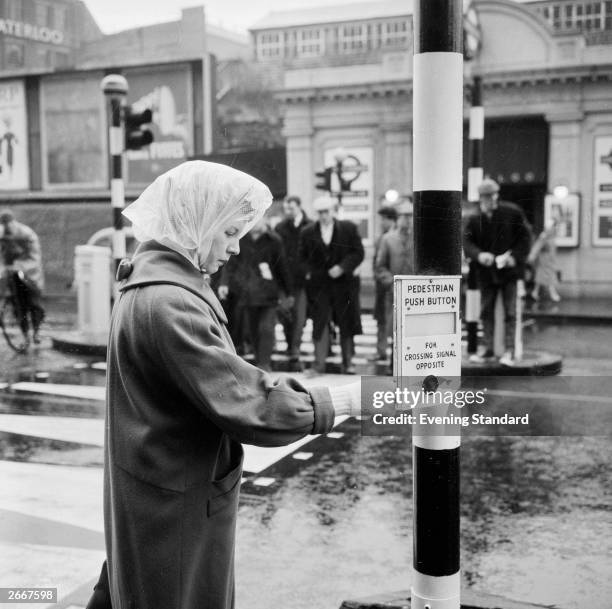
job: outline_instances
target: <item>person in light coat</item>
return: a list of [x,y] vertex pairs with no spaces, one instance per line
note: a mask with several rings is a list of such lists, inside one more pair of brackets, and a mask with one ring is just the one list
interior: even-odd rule
[[273,199],[267,187],[253,177],[228,167],[203,161],[186,162],[160,176],[124,211],[141,243],[133,259],[119,265],[120,296],[114,307],[108,346],[104,484],[104,515],[107,559],[88,608],[139,609],[227,609],[234,607],[234,544],[244,445],[277,446],[289,444],[307,435],[331,431],[335,415],[359,413],[360,391],[358,382],[339,388],[313,387],[308,389],[292,378],[277,380],[237,356],[227,330],[225,314],[206,278],[239,252],[239,241],[261,217]]

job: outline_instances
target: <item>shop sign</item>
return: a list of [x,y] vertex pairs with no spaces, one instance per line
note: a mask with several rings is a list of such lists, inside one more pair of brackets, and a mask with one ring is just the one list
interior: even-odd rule
[[0,33],[21,38],[33,40],[39,42],[61,45],[64,43],[64,33],[58,30],[34,25],[8,19],[0,19]]

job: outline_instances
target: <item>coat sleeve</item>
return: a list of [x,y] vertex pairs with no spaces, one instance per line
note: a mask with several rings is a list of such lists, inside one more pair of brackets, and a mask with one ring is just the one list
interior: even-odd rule
[[463,246],[466,257],[477,262],[478,256],[482,251],[481,247],[476,242],[476,235],[478,231],[477,223],[480,217],[476,215],[469,218],[466,223],[463,236]]
[[528,224],[524,214],[522,211],[517,211],[517,217],[515,229],[515,242],[512,248],[513,255],[519,263],[524,263],[530,253],[532,238]]
[[180,290],[172,289],[157,293],[150,306],[150,332],[155,337],[156,359],[161,362],[169,383],[173,384],[185,395],[186,399],[198,409],[212,422],[234,439],[242,443],[263,446],[280,446],[289,444],[309,434],[326,433],[332,429],[335,415],[329,390],[323,387],[307,390],[294,379],[273,380],[269,375],[246,362],[229,349],[206,303]]
[[358,233],[356,225],[348,221],[345,225],[347,233],[347,251],[340,263],[345,275],[352,275],[354,270],[360,265],[364,258],[364,250],[362,240]]
[[375,263],[375,278],[385,286],[391,285],[393,281],[393,276],[390,269],[390,254],[387,239],[383,236],[379,244],[378,250],[376,254]]
[[279,236],[274,242],[273,272],[278,281],[280,287],[285,295],[290,295],[293,291],[293,284],[286,256],[284,246],[282,241]]

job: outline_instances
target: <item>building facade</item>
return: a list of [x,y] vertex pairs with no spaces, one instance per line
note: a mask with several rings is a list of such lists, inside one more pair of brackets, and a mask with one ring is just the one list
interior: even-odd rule
[[[609,40],[611,2],[554,1],[516,2],[509,0],[476,0],[473,4],[479,16],[482,44],[478,57],[466,65],[466,129],[469,106],[469,84],[474,73],[482,76],[485,113],[484,172],[501,183],[501,196],[521,205],[537,233],[552,212],[563,218],[559,254],[565,290],[574,294],[612,294],[612,111],[612,45]],[[390,188],[409,195],[412,188],[412,14],[410,2],[396,0],[270,14],[251,29],[255,58],[276,74],[278,96],[284,105],[284,129],[287,140],[288,191],[310,201],[316,196],[314,172],[334,163],[340,146],[348,164],[352,164],[352,194],[343,198],[344,215],[358,223],[369,252],[378,230],[376,208],[381,195]],[[561,22],[560,14],[572,15],[572,23]],[[363,272],[366,276],[371,265],[363,264]],[[568,196],[553,198],[553,192]]]
[[78,49],[84,44],[104,37],[82,0],[0,0],[0,70],[3,74],[20,72],[39,69],[64,68],[74,64]]
[[[202,6],[183,10],[180,21],[131,30],[110,36],[103,36],[82,3],[75,0],[57,0],[46,2],[34,0],[8,0],[0,4],[10,17],[0,18],[0,33],[5,50],[16,44],[23,45],[23,65],[0,70],[0,206],[11,205],[19,219],[33,227],[41,237],[48,292],[63,293],[72,279],[74,247],[84,242],[99,229],[112,225],[109,185],[108,104],[100,88],[103,77],[110,72],[121,72],[129,82],[127,102],[139,109],[152,108],[154,143],[144,149],[126,153],[126,200],[134,199],[159,174],[194,156],[212,153],[215,86],[213,51],[224,57],[249,55],[248,39],[214,28],[210,39]],[[60,60],[60,49],[67,57]]]

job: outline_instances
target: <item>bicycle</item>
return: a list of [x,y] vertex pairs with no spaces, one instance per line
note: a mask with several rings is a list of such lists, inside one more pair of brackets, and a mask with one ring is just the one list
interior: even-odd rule
[[24,273],[20,270],[7,270],[3,275],[2,280],[6,287],[5,291],[0,300],[0,328],[9,347],[18,353],[26,353],[30,345],[29,333],[30,325],[28,317],[28,299]]

